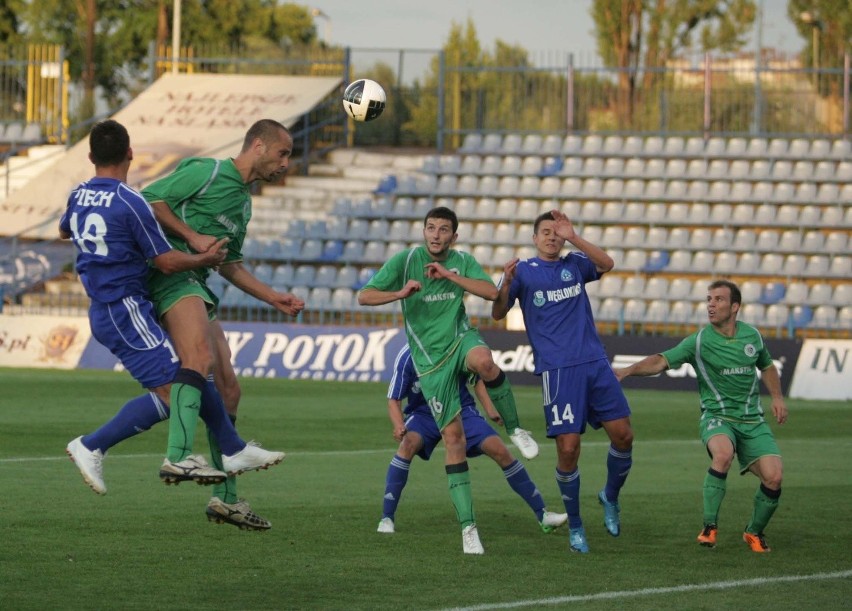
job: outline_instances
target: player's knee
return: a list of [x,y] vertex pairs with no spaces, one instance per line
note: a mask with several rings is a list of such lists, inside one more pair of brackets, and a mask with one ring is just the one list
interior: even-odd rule
[[770,465],[763,465],[760,474],[760,478],[763,485],[772,490],[777,490],[781,488],[783,477],[783,471],[781,462],[777,461],[769,464]]
[[410,434],[407,434],[402,440],[397,451],[397,455],[406,460],[412,460],[419,448],[419,444],[414,440]]
[[726,451],[720,451],[712,453],[712,465],[713,469],[722,473],[727,473],[729,470],[733,461],[733,454]]
[[625,426],[614,432],[614,433],[611,437],[611,442],[618,450],[627,451],[632,448],[634,437],[632,429],[629,426]]

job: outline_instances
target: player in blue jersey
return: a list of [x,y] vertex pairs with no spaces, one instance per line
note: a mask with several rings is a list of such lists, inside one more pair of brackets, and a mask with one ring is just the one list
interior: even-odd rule
[[[582,436],[588,424],[597,429],[602,426],[610,439],[605,487],[598,494],[599,503],[603,506],[605,527],[612,536],[620,535],[619,496],[632,464],[633,434],[629,419],[630,409],[597,333],[585,286],[613,268],[613,259],[599,247],[580,237],[567,217],[558,210],[539,215],[535,220],[533,238],[538,255],[525,261],[513,260],[506,264],[496,300],[492,306],[492,316],[497,320],[504,318],[517,299],[520,303],[528,337],[534,356],[536,374],[542,377],[543,404],[548,437],[555,438],[557,450],[556,477],[569,518],[570,550],[585,553],[589,548],[581,517],[579,504],[580,476],[578,465]],[[581,251],[560,256],[566,240]]]
[[[411,463],[415,455],[428,462],[433,451],[441,440],[441,434],[422,391],[407,342],[397,355],[387,396],[389,416],[393,426],[393,435],[400,445],[388,468],[383,506],[383,514],[378,526],[378,533],[395,533],[395,513],[408,478]],[[466,441],[466,455],[471,458],[484,454],[491,458],[500,466],[509,485],[532,509],[543,531],[547,534],[567,522],[567,515],[547,511],[542,495],[530,478],[523,464],[514,457],[496,432],[479,412],[466,384],[467,376],[460,375],[458,384],[461,403],[461,418]],[[491,403],[483,383],[477,380],[475,393],[492,419],[499,420],[500,416]],[[407,401],[405,408],[401,407],[403,398]]]
[[212,432],[228,447],[230,458],[228,472],[246,470],[246,456],[251,455],[255,469],[284,456],[280,453],[271,453],[247,444],[238,437],[219,396],[204,384],[204,377],[194,371],[182,368],[166,334],[159,324],[146,287],[149,262],[167,273],[220,264],[227,253],[227,239],[219,240],[203,253],[189,254],[173,249],[166,239],[147,201],[125,183],[133,154],[127,130],[116,121],[108,120],[95,124],[90,135],[90,159],[95,166],[95,176],[76,187],[69,196],[67,208],[58,225],[61,238],[72,238],[78,250],[76,268],[91,302],[89,316],[93,336],[113,353],[149,393],[129,401],[111,421],[92,434],[76,438],[68,444],[66,451],[79,468],[87,484],[100,495],[106,492],[102,474],[102,458],[110,447],[168,417],[171,405],[170,440],[173,428],[178,427],[181,458],[163,463],[173,474],[174,481],[191,480],[206,484],[225,480],[226,473],[210,468],[202,457],[190,454],[193,433],[199,412]]

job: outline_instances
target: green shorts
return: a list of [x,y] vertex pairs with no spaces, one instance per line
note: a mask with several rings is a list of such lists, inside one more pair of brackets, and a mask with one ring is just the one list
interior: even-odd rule
[[152,269],[149,273],[147,283],[151,300],[155,305],[159,317],[161,318],[180,300],[187,297],[196,296],[202,299],[206,303],[209,321],[216,320],[216,312],[218,304],[218,298],[207,286],[202,276],[195,271],[188,271],[166,274],[156,269]]
[[468,372],[465,362],[468,352],[478,346],[487,346],[477,330],[471,329],[460,336],[434,368],[419,375],[422,393],[426,399],[439,430],[443,430],[461,411],[461,403],[459,389],[459,377]]
[[765,422],[749,423],[735,422],[716,417],[705,412],[702,416],[699,423],[699,430],[701,439],[706,448],[711,437],[721,434],[727,436],[733,444],[740,468],[740,474],[746,473],[751,465],[763,456],[780,456],[780,451],[769,425]]

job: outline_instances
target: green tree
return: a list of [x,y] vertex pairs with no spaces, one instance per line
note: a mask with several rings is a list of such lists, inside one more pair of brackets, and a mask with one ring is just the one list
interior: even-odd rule
[[[462,72],[466,68],[482,66],[483,58],[481,47],[472,20],[468,19],[465,26],[452,22],[448,38],[442,49],[446,65],[450,68],[445,74],[445,80],[447,108],[445,117],[451,129],[458,129],[464,125],[469,124],[474,111],[470,101],[479,89],[478,73]],[[414,135],[418,143],[424,145],[433,144],[436,139],[438,126],[435,119],[438,113],[438,85],[441,57],[436,55],[431,61],[429,70],[422,84],[416,82],[417,100],[411,111],[411,119],[403,126]]]
[[16,44],[22,41],[19,33],[20,25],[20,16],[23,6],[23,0],[5,0],[0,6],[0,45]]
[[606,65],[618,70],[618,94],[616,98],[616,113],[620,129],[634,126],[634,113],[643,92],[653,92],[667,61],[690,49],[732,51],[742,47],[755,19],[756,11],[754,0],[595,0],[590,11],[595,23],[598,52]]
[[[72,80],[83,84],[87,100],[78,119],[92,117],[94,89],[101,87],[109,105],[115,107],[143,75],[141,71],[147,61],[150,41],[170,44],[173,4],[171,0],[16,0],[8,0],[0,12],[0,41],[5,23],[12,22],[17,33],[26,30],[29,42],[62,44],[69,62]],[[282,46],[316,44],[316,29],[308,8],[290,3],[280,5],[274,0],[182,0],[181,45],[202,49],[278,49],[278,56],[283,55]]]
[[[852,7],[848,0],[788,0],[787,12],[790,19],[794,24],[805,42],[801,53],[803,65],[820,69],[843,67],[844,54],[852,54]],[[823,79],[820,93],[829,92],[834,95],[839,95],[840,87],[840,79]]]

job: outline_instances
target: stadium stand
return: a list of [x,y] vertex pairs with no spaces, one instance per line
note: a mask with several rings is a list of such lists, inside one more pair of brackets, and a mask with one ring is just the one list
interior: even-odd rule
[[[269,188],[255,198],[250,234],[244,249],[245,257],[276,286],[300,289],[324,314],[353,312],[355,292],[386,259],[401,248],[420,242],[423,215],[436,204],[454,208],[462,221],[458,248],[471,251],[490,273],[499,273],[508,259],[531,256],[532,221],[540,213],[558,206],[572,218],[583,236],[605,248],[617,262],[617,268],[588,290],[598,304],[597,319],[603,325],[641,331],[704,323],[706,283],[712,277],[728,277],[740,283],[747,304],[742,316],[773,334],[852,335],[852,148],[847,140],[654,136],[467,133],[457,152],[439,155],[394,155],[346,149],[330,153],[324,176],[290,177],[286,186]],[[242,307],[258,304],[227,289],[223,293],[223,307]],[[469,313],[486,321],[491,308],[481,300],[468,299]],[[394,306],[378,309],[383,314],[397,311]]]

